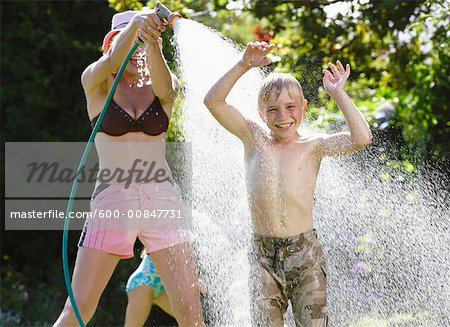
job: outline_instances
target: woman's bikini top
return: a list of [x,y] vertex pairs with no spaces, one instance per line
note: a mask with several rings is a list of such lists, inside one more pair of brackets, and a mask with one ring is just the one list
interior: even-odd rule
[[[136,120],[135,120],[112,99],[106,111],[98,131],[103,132],[111,136],[120,136],[130,132],[142,132],[148,135],[156,136],[168,131],[169,120],[160,103],[158,97],[154,97],[156,98],[143,114]],[[90,123],[93,128],[99,116],[98,114]]]

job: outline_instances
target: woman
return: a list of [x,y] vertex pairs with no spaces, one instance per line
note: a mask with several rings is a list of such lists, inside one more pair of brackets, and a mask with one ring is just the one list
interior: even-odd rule
[[[145,42],[145,48],[138,49],[128,63],[105,115],[95,140],[96,147],[100,161],[100,172],[130,172],[125,184],[123,176],[114,174],[97,183],[91,202],[92,220],[87,223],[81,236],[72,281],[72,287],[78,308],[86,324],[94,314],[100,298],[119,260],[133,255],[133,245],[137,236],[151,255],[156,267],[161,275],[174,317],[180,326],[203,326],[196,271],[187,233],[173,224],[180,220],[170,220],[171,226],[165,225],[166,221],[153,219],[150,225],[135,218],[144,211],[166,210],[177,211],[181,207],[179,194],[171,183],[171,175],[158,184],[156,179],[142,184],[136,171],[136,163],[144,164],[150,162],[154,171],[169,171],[166,161],[164,142],[177,90],[176,79],[171,74],[162,54],[160,36],[165,29],[164,24],[153,10],[139,12],[129,11],[113,15],[112,29],[106,36],[103,43],[104,56],[86,68],[82,75],[82,82],[87,101],[88,114],[92,124],[96,122],[113,83],[116,73],[138,36]],[[78,323],[68,298],[55,326],[73,326]],[[139,65],[138,54],[145,51],[149,75],[141,74],[143,65]],[[109,215],[119,219],[103,219]],[[97,178],[106,177],[100,173]]]

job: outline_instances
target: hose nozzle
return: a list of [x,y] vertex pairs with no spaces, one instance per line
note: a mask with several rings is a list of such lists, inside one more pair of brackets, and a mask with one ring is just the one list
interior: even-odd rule
[[161,20],[166,20],[169,24],[169,26],[173,28],[173,22],[175,18],[182,18],[182,15],[177,12],[171,12],[169,9],[159,2],[157,2],[155,6],[155,11],[158,16]]

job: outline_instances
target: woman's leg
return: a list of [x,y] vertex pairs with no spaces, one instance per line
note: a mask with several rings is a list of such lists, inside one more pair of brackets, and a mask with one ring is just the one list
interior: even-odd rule
[[195,263],[189,243],[182,243],[151,253],[151,256],[162,279],[170,304],[174,316],[180,327],[204,326],[200,301],[198,282]]
[[[93,248],[79,247],[72,280],[72,287],[77,306],[85,324],[87,324],[94,314],[100,298],[120,258],[119,256],[108,253]],[[79,326],[71,304],[68,297],[62,312],[53,326]]]
[[142,327],[145,323],[150,313],[152,305],[153,299],[153,288],[148,285],[142,285],[131,290],[127,292],[128,298],[128,304],[126,309],[125,322],[125,327]]

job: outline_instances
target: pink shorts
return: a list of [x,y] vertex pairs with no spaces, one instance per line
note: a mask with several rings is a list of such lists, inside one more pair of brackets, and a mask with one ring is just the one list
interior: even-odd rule
[[78,246],[83,247],[94,248],[126,258],[134,256],[133,249],[136,238],[139,238],[146,248],[147,253],[153,252],[185,242],[190,242],[189,221],[187,211],[183,208],[181,198],[174,186],[168,182],[162,183],[132,184],[127,188],[122,185],[100,185],[101,191],[96,190],[90,204],[92,217],[86,221]]

